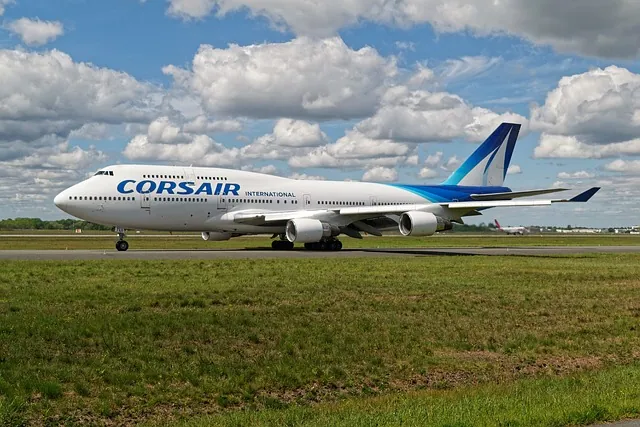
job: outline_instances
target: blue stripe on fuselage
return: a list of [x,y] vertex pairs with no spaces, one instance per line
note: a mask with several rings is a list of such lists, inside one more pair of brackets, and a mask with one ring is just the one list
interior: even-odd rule
[[506,187],[468,186],[448,185],[418,185],[396,184],[388,184],[394,187],[403,189],[424,198],[429,201],[436,203],[458,201],[472,201],[471,194],[483,194],[511,192],[511,189]]

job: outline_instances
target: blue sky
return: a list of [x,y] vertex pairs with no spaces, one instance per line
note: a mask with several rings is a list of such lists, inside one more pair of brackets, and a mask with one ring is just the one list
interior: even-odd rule
[[0,141],[1,217],[32,216],[57,219],[63,215],[51,203],[56,193],[100,167],[116,163],[194,164],[261,171],[285,176],[414,183],[440,183],[502,120],[518,121],[524,125],[506,184],[516,189],[562,186],[579,189],[598,184],[604,188],[588,206],[567,206],[528,210],[495,210],[473,222],[489,221],[498,216],[504,223],[597,226],[638,224],[640,161],[640,64],[638,60],[640,9],[633,0],[614,0],[604,10],[597,0],[585,0],[580,17],[563,5],[535,5],[524,0],[510,0],[500,7],[490,0],[410,0],[394,3],[381,0],[306,2],[290,0],[64,0],[53,2],[30,0],[0,0],[3,7],[0,54]]

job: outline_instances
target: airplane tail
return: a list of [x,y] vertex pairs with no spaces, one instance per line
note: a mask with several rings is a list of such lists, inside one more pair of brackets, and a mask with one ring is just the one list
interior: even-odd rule
[[494,219],[495,224],[497,228],[497,229],[501,230],[502,228],[499,223],[497,219]]
[[502,123],[476,150],[457,170],[455,170],[447,180],[443,182],[443,185],[478,186],[502,186],[509,166],[521,125],[510,123]]

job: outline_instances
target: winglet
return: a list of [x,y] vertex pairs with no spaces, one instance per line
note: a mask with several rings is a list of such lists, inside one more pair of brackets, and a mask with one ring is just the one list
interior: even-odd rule
[[599,191],[601,187],[593,187],[588,190],[576,196],[569,200],[571,202],[586,202],[591,199],[593,195],[594,195]]

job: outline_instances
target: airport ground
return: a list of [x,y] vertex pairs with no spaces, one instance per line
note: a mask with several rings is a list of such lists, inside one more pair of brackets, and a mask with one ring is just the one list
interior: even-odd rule
[[[589,254],[533,257],[489,256],[398,256],[291,259],[188,260],[0,261],[0,425],[131,424],[194,426],[215,425],[323,425],[546,426],[579,425],[640,416],[640,253]],[[412,241],[410,246],[427,247],[541,245],[551,238],[554,245],[639,245],[638,236],[561,236],[562,244],[555,237],[449,236]],[[133,237],[139,244],[197,245],[196,250],[226,243],[199,242],[196,237]],[[44,249],[58,238],[19,238],[10,248]],[[101,237],[65,239],[63,243],[99,245],[83,249],[102,249]],[[378,241],[380,245],[406,246],[410,240],[390,236]],[[262,247],[270,240],[250,237],[238,247]],[[376,241],[369,237],[362,242],[346,239],[347,245]]]
[[[581,235],[535,234],[520,236],[511,236],[495,233],[486,234],[462,233],[454,233],[421,238],[407,238],[400,236],[386,236],[382,237],[368,236],[360,240],[346,237],[341,239],[345,249],[414,248],[496,247],[566,246],[640,246],[640,235],[616,234]],[[64,234],[41,231],[26,231],[22,232],[0,232],[0,250],[55,250],[74,250],[79,249],[92,250],[113,249],[116,237],[114,233],[102,232],[75,234]],[[136,234],[127,235],[127,240],[130,244],[130,249],[169,250],[200,250],[271,249],[271,239],[267,236],[254,236],[237,238],[221,242],[209,242],[202,240],[199,234],[189,233],[178,233],[171,235],[164,233],[148,233]]]

